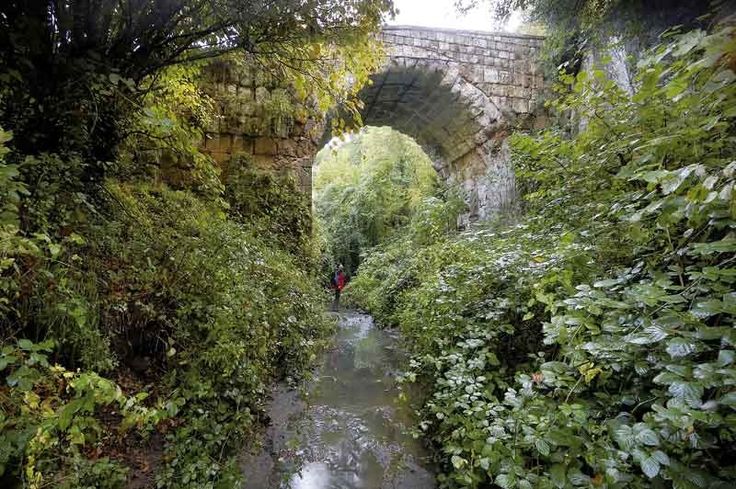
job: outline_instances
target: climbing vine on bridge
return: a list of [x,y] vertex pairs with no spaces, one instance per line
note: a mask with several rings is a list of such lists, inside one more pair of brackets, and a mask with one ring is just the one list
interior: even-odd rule
[[427,388],[419,432],[430,437],[439,449],[442,487],[561,488],[586,487],[629,488],[726,488],[735,485],[736,360],[734,318],[736,314],[736,199],[733,192],[736,181],[736,43],[733,28],[710,33],[691,31],[657,47],[638,62],[637,94],[630,96],[598,70],[562,76],[551,109],[559,114],[576,114],[574,123],[555,126],[535,136],[513,136],[512,143],[525,203],[525,216],[516,222],[488,225],[420,244],[414,231],[379,248],[367,257],[350,292],[385,323],[400,325],[414,354],[404,382],[419,382]]

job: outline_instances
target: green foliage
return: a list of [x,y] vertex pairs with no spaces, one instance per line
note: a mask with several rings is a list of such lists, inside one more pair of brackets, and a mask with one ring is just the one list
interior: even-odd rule
[[12,300],[19,292],[19,282],[12,277],[17,271],[16,260],[25,255],[32,255],[38,252],[35,243],[19,234],[20,228],[20,219],[19,208],[23,194],[27,194],[27,187],[20,178],[18,166],[9,164],[4,160],[9,150],[6,145],[12,138],[11,134],[0,129],[0,199],[0,252],[0,319],[5,320],[13,308]]
[[554,127],[535,137],[517,135],[511,139],[528,215],[516,224],[485,226],[420,247],[410,238],[398,239],[368,256],[351,288],[383,322],[400,325],[414,354],[406,380],[421,382],[428,390],[421,427],[439,447],[444,471],[440,481],[444,487],[562,488],[567,487],[650,488],[726,488],[736,483],[734,460],[734,306],[736,201],[732,190],[736,181],[734,31],[727,29],[710,34],[695,30],[656,48],[639,62],[636,95],[628,96],[600,71],[562,76],[553,111],[579,114],[574,127]]
[[[74,0],[60,4],[46,0],[2,2],[0,14],[0,126],[13,128],[23,152],[78,153],[88,164],[85,177],[94,181],[104,176],[118,149],[150,88],[150,78],[156,79],[169,67],[218,57],[231,52],[245,53],[313,92],[323,109],[356,92],[369,75],[363,68],[366,61],[374,62],[377,55],[373,34],[380,26],[385,15],[393,12],[391,0],[376,0],[295,2],[280,0],[266,8],[258,2],[204,2],[193,0],[158,1],[100,0],[91,8],[85,0]],[[345,73],[354,68],[357,85],[346,82]]]
[[49,486],[71,488],[85,487],[116,488],[124,487],[127,472],[121,465],[105,458],[92,461],[86,458],[85,452],[110,444],[116,436],[109,424],[103,427],[103,413],[116,410],[117,435],[133,427],[146,431],[166,416],[166,410],[146,407],[140,404],[147,394],[127,398],[116,384],[93,373],[68,371],[59,365],[51,366],[47,360],[54,342],[34,343],[26,339],[20,339],[15,346],[5,345],[0,352],[0,371],[5,377],[5,384],[0,389],[0,448],[0,476],[15,475],[23,478],[26,487],[34,489]]
[[163,182],[173,188],[191,190],[210,199],[219,197],[224,188],[210,157],[199,151],[203,141],[203,128],[211,125],[216,116],[215,103],[200,86],[206,64],[200,63],[171,66],[161,71],[156,77],[145,79],[141,88],[143,109],[130,115],[129,126],[123,138],[115,164],[112,168],[112,175],[120,179],[150,179]]
[[326,238],[328,253],[335,262],[342,263],[348,272],[356,270],[362,253],[389,237],[408,223],[425,198],[434,194],[438,187],[437,176],[428,157],[416,143],[407,137],[389,128],[369,128],[363,130],[355,137],[334,150],[328,146],[317,157],[314,187],[316,214]]
[[[215,121],[215,105],[200,86],[204,64],[227,53],[277,79],[282,90],[267,104],[264,124],[278,125],[288,120],[297,107],[321,118],[326,108],[341,105],[354,113],[359,103],[353,98],[380,57],[373,35],[393,6],[386,0],[296,2],[280,1],[266,9],[256,2],[145,1],[53,2],[36,0],[3,2],[0,6],[0,126],[14,134],[0,130],[0,328],[4,384],[0,389],[2,440],[0,458],[2,483],[33,487],[122,487],[137,456],[146,456],[140,439],[151,431],[165,443],[157,487],[238,487],[240,477],[234,453],[259,419],[268,383],[279,377],[297,379],[308,371],[332,326],[323,315],[323,298],[312,276],[309,211],[292,182],[243,170],[224,183],[212,159],[199,151],[204,130]],[[152,393],[147,401],[135,393],[144,389]],[[290,105],[293,94],[302,105]]]
[[139,184],[112,186],[111,193],[126,209],[125,215],[131,217],[103,230],[107,240],[101,243],[117,261],[103,269],[116,294],[112,296],[107,319],[134,349],[128,355],[146,355],[166,366],[165,384],[173,391],[177,416],[186,422],[168,437],[167,464],[158,477],[160,487],[232,487],[239,477],[233,455],[251,429],[267,393],[267,385],[274,377],[299,377],[315,358],[331,328],[322,315],[323,300],[312,277],[296,263],[296,258],[274,245],[275,236],[261,233],[265,239],[256,238],[253,231],[230,219],[220,210],[204,204],[189,193]]
[[[734,4],[729,0],[704,0],[700,1],[682,0],[454,0],[458,10],[464,11],[482,4],[487,4],[497,21],[506,22],[513,12],[523,16],[525,22],[519,27],[522,32],[542,30],[545,37],[544,47],[540,53],[540,60],[547,79],[555,79],[558,69],[563,68],[569,73],[576,73],[601,52],[603,57],[614,53],[635,56],[659,43],[659,35],[671,28],[688,30],[697,27],[706,28],[715,18],[722,18],[734,13]],[[617,59],[628,65],[631,59]],[[629,65],[628,72],[635,72],[634,65]]]
[[299,188],[293,176],[288,174],[277,174],[273,169],[260,169],[255,166],[250,158],[244,155],[233,157],[228,164],[228,172],[225,181],[225,198],[230,206],[231,215],[240,222],[249,224],[257,228],[261,227],[278,242],[279,246],[303,258],[311,258],[312,219],[311,212],[311,204],[309,196]]
[[[245,436],[250,433],[266,395],[268,382],[277,377],[298,378],[312,364],[331,328],[322,315],[323,298],[309,272],[277,244],[279,237],[251,228],[230,219],[220,206],[204,202],[191,192],[173,190],[164,185],[111,182],[106,183],[107,202],[101,204],[115,217],[85,226],[82,237],[64,243],[39,264],[28,294],[16,300],[18,314],[10,330],[38,338],[57,338],[56,358],[64,363],[104,371],[145,359],[147,373],[160,372],[158,403],[163,413],[181,420],[167,438],[166,466],[159,475],[159,487],[194,487],[235,486],[240,476],[233,457]],[[62,465],[45,465],[37,470],[51,478],[60,477],[73,465],[81,473],[99,473],[83,456],[92,449],[85,440],[84,449],[70,452]],[[37,378],[21,368],[8,378],[11,398],[22,395],[27,384]],[[10,461],[10,473],[18,473],[21,456],[30,461],[35,445],[27,437],[16,442],[17,452]],[[79,379],[95,378],[91,393],[102,395],[103,405],[113,402],[98,390],[121,392],[113,383],[85,370]],[[104,429],[93,422],[79,426],[79,436],[93,437]],[[58,457],[60,448],[53,433],[41,450]],[[8,423],[34,425],[15,414],[19,407],[9,411]],[[38,403],[52,403],[47,393],[40,388]]]

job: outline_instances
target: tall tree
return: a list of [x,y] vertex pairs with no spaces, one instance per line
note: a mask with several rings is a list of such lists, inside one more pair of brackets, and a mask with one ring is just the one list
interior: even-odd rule
[[[13,145],[23,153],[73,151],[91,161],[86,177],[93,180],[102,174],[104,166],[98,162],[111,162],[117,145],[124,133],[125,113],[139,109],[141,93],[155,85],[141,83],[154,78],[167,66],[215,57],[236,50],[297,70],[317,70],[331,61],[315,45],[321,43],[361,45],[380,25],[384,14],[392,12],[392,0],[23,0],[6,0],[0,7],[0,126],[14,130]],[[317,89],[321,77],[314,77]]]

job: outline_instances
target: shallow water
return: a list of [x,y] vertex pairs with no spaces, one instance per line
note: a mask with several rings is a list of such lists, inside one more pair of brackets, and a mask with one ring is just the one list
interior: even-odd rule
[[262,449],[245,457],[243,468],[246,479],[244,489],[431,489],[435,487],[433,475],[426,467],[427,454],[419,443],[406,433],[413,421],[409,411],[399,403],[395,376],[404,359],[398,347],[398,339],[393,333],[375,328],[371,316],[356,313],[340,314],[339,328],[334,348],[327,353],[322,367],[304,396],[285,386],[275,387],[268,414],[271,420]]

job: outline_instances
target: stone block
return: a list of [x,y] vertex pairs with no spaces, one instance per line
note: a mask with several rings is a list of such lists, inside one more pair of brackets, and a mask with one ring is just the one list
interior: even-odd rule
[[529,102],[527,99],[517,98],[513,98],[511,105],[512,109],[517,113],[525,113],[529,112]]
[[243,87],[252,87],[254,80],[254,75],[252,70],[243,70],[239,75],[238,84]]
[[262,104],[270,100],[270,93],[266,87],[262,86],[258,86],[255,91],[255,100],[258,104]]
[[479,60],[472,66],[471,75],[470,75],[472,82],[477,83],[481,83],[484,79],[484,75],[486,67],[483,66],[480,61],[482,58],[478,57],[474,57]]
[[275,164],[275,159],[274,155],[263,155],[255,154],[252,158],[254,165],[262,169],[269,169],[274,168]]
[[[219,134],[214,136],[211,141],[211,147],[213,152],[226,153],[231,153],[232,149],[232,142],[230,134]],[[208,147],[210,146],[208,143]]]
[[220,129],[220,124],[221,116],[217,115],[211,119],[205,128],[205,132],[208,133],[215,133],[213,134],[219,133]]
[[487,83],[498,83],[500,80],[500,76],[499,72],[496,68],[490,67],[485,67],[483,73],[483,81]]
[[511,95],[514,97],[519,98],[529,99],[531,98],[531,94],[530,90],[521,86],[516,86],[512,87]]
[[273,139],[273,138],[262,137],[255,139],[255,145],[254,154],[259,155],[274,155],[278,153],[278,148],[276,140]]
[[260,135],[261,131],[262,123],[261,119],[257,117],[248,117],[243,125],[242,132],[250,136],[256,136]]
[[254,142],[252,138],[245,136],[241,134],[237,134],[232,136],[232,149],[233,153],[239,153],[252,154],[254,147]]
[[277,148],[278,154],[282,155],[291,156],[296,156],[296,152],[297,142],[291,139],[285,139],[281,139],[277,141]]
[[258,70],[255,74],[253,83],[255,86],[268,87],[273,86],[274,82],[273,76],[269,73],[262,70]]
[[238,100],[245,101],[250,101],[255,100],[255,91],[253,87],[247,86],[240,86],[238,93]]
[[247,116],[252,116],[256,114],[258,105],[255,101],[250,101],[244,100],[240,107],[241,113]]

